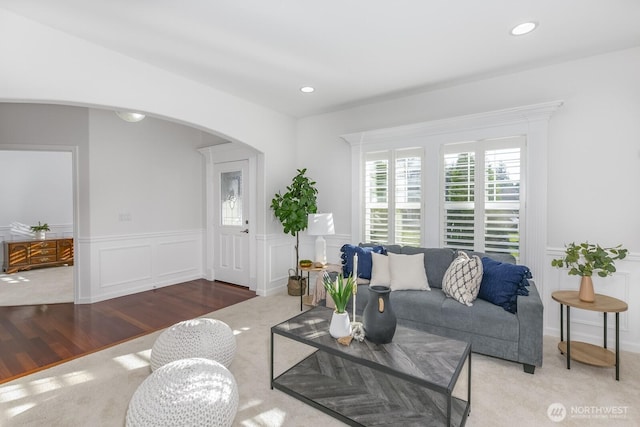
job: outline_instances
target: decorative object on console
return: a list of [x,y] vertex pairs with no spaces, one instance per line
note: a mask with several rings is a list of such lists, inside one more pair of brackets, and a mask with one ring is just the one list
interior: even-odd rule
[[35,236],[37,239],[44,240],[46,239],[46,232],[51,230],[47,223],[41,224],[40,220],[37,226],[32,226],[30,227],[31,231],[35,233]]
[[[305,176],[306,168],[297,170],[297,174],[292,180],[291,185],[287,187],[287,192],[283,194],[276,193],[271,203],[271,207],[275,215],[283,226],[284,234],[290,234],[296,237],[295,249],[296,257],[296,271],[294,276],[289,275],[289,284],[293,279],[303,283],[302,273],[298,271],[299,265],[299,232],[305,230],[308,225],[308,215],[317,212],[317,195],[318,191],[315,187],[316,182]],[[302,283],[298,286],[302,289]]]
[[327,264],[326,249],[326,242],[323,236],[326,235],[331,235],[335,234],[334,222],[332,213],[322,213],[318,214],[308,214],[308,225],[307,234],[311,236],[317,236],[315,243],[315,258],[316,266],[320,267]]
[[328,295],[330,295],[334,302],[336,307],[333,313],[330,325],[330,335],[335,338],[351,335],[351,326],[348,313],[346,309],[349,299],[352,295],[353,289],[356,285],[354,277],[350,276],[345,280],[343,275],[339,274],[334,283],[329,275],[325,272],[323,278],[323,284]]
[[352,338],[359,342],[363,342],[365,338],[365,334],[363,324],[360,322],[352,322]]
[[472,306],[478,295],[483,275],[483,265],[481,259],[477,256],[470,257],[466,252],[460,251],[457,256],[446,271],[443,280],[442,289],[445,295],[452,298],[465,305]]
[[569,268],[568,274],[582,276],[581,281],[579,295],[580,300],[586,302],[594,302],[595,298],[595,294],[593,288],[593,283],[591,278],[594,272],[601,277],[606,277],[616,272],[615,261],[623,259],[626,257],[628,250],[623,248],[622,245],[606,248],[596,244],[590,244],[587,242],[578,244],[572,243],[566,246],[564,258],[553,259],[550,265],[560,268]]
[[332,337],[337,339],[351,335],[351,326],[348,312],[339,313],[335,310],[332,314],[330,325],[329,332]]
[[363,312],[363,326],[366,338],[372,342],[378,344],[383,344],[391,342],[395,333],[397,321],[395,314],[392,309],[389,298],[390,288],[385,286],[374,285],[369,287],[370,294],[368,302]]

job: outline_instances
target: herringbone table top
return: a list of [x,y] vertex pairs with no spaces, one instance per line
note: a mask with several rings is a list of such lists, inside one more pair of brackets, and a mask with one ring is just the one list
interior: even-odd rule
[[352,425],[446,425],[449,413],[454,426],[464,424],[469,406],[467,401],[452,397],[452,393],[463,367],[470,356],[470,343],[463,342],[399,326],[391,343],[380,345],[368,341],[360,342],[354,341],[348,346],[343,346],[330,336],[328,332],[332,310],[324,307],[316,307],[272,328],[272,333],[315,347],[319,350],[275,379],[273,383],[275,387]]

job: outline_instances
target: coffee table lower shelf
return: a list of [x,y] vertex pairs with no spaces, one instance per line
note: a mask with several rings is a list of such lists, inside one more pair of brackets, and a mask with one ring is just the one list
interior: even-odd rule
[[[320,350],[318,350],[273,380],[273,387],[326,413],[351,426],[381,426],[385,425],[420,426],[464,426],[469,413],[469,403],[465,400],[443,394],[420,386],[416,384],[381,372]],[[451,421],[447,422],[447,400],[451,398]]]

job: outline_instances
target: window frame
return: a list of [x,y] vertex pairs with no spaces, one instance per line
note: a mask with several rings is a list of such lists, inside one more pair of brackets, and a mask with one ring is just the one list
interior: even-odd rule
[[[440,247],[453,247],[446,244],[446,235],[447,209],[448,205],[445,199],[446,185],[445,181],[446,167],[445,156],[451,154],[474,153],[474,196],[472,202],[458,202],[474,209],[473,240],[473,247],[468,249],[481,252],[497,252],[487,248],[486,241],[487,234],[486,223],[487,207],[497,203],[489,201],[487,196],[486,163],[487,152],[509,149],[519,149],[519,170],[520,174],[518,183],[519,195],[517,203],[512,203],[518,205],[518,232],[519,242],[517,252],[514,256],[518,260],[522,259],[526,252],[527,230],[526,217],[526,203],[527,195],[526,191],[528,170],[527,159],[527,144],[526,137],[522,135],[513,135],[515,136],[443,144],[441,145],[440,166],[441,184],[439,190],[440,209],[439,224]],[[458,249],[466,249],[461,245]]]
[[[375,233],[367,230],[368,224],[368,218],[367,213],[369,205],[367,192],[370,187],[368,186],[367,163],[371,161],[387,161],[387,178],[386,201],[379,204],[386,204],[386,207],[380,207],[387,210],[387,242],[375,241],[375,243],[386,244],[403,244],[398,238],[397,213],[400,203],[418,205],[420,219],[419,245],[423,245],[424,227],[423,223],[424,213],[424,204],[422,194],[425,188],[424,175],[424,149],[420,147],[403,147],[383,150],[369,151],[363,153],[360,167],[362,171],[359,185],[362,201],[360,213],[361,221],[361,236],[367,236]],[[398,202],[397,173],[397,160],[407,158],[420,158],[420,202]],[[409,185],[407,185],[406,193],[409,193]],[[413,210],[417,207],[408,207]]]
[[[350,235],[345,237],[346,242],[362,242],[361,214],[362,196],[362,156],[365,151],[379,150],[420,145],[425,149],[423,182],[439,184],[439,145],[451,142],[486,139],[517,135],[525,135],[527,142],[526,154],[528,167],[526,179],[527,189],[525,208],[527,219],[526,242],[522,245],[523,249],[521,262],[529,266],[534,273],[542,275],[548,262],[546,258],[547,220],[548,149],[549,141],[548,133],[551,116],[563,105],[561,100],[504,109],[386,128],[370,129],[339,135],[351,148],[351,211],[347,214],[351,221]],[[426,247],[439,247],[439,237],[437,233],[439,220],[438,191],[435,196],[423,195],[424,211],[423,225],[426,229],[422,244]],[[545,292],[541,286],[540,293]]]

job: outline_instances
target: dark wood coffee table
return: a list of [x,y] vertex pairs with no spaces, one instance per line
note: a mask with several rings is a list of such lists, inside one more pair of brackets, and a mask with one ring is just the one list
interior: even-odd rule
[[[471,395],[471,344],[399,326],[391,343],[382,345],[373,344],[367,340],[361,343],[354,340],[349,346],[342,346],[328,334],[332,310],[325,307],[315,307],[271,328],[271,387],[282,391],[350,425],[359,426],[385,425],[420,426],[463,426],[469,414]],[[316,351],[274,379],[274,334],[315,347]],[[467,401],[454,397],[452,393],[465,364],[468,364]]]

